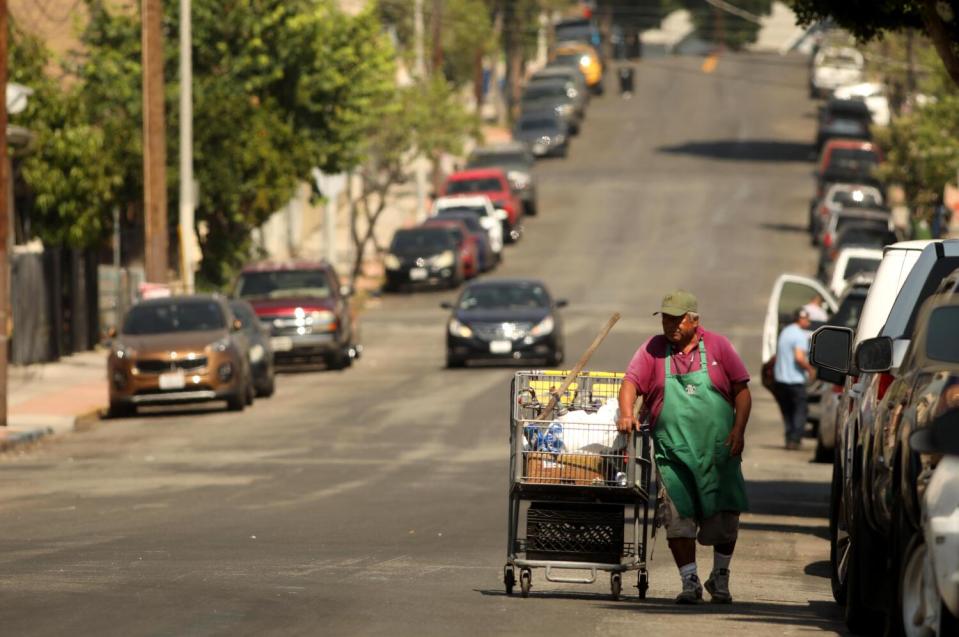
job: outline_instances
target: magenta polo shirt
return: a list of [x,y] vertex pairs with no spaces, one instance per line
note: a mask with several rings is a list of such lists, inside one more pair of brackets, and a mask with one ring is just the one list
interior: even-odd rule
[[[665,379],[665,361],[667,341],[662,334],[649,339],[636,351],[625,373],[625,379],[631,381],[638,389],[639,394],[645,397],[641,416],[648,414],[650,423],[654,426],[663,406]],[[727,338],[699,327],[697,333],[705,342],[709,375],[714,388],[732,405],[731,387],[735,382],[749,382],[750,376],[742,360]],[[686,374],[700,369],[700,355],[698,345],[688,353],[674,352],[671,357],[671,373],[676,374]]]

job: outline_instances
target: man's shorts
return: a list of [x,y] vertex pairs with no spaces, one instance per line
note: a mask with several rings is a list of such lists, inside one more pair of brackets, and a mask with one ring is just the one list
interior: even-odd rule
[[698,539],[699,543],[708,546],[735,542],[738,536],[739,512],[723,511],[717,513],[699,523],[693,518],[681,517],[678,511],[666,492],[665,488],[660,488],[659,496],[660,500],[660,515],[667,533],[667,539],[681,538],[692,539]]

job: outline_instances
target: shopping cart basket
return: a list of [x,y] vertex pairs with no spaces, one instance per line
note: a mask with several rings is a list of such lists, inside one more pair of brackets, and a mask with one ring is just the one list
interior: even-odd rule
[[[568,373],[560,371],[524,371],[516,373],[511,386],[510,463],[507,562],[503,570],[506,592],[511,595],[517,581],[516,568],[523,597],[529,596],[533,568],[544,568],[547,581],[588,584],[596,581],[597,571],[609,572],[612,597],[620,597],[623,572],[637,570],[639,597],[644,599],[648,588],[647,545],[650,523],[652,461],[648,429],[621,435],[616,428],[617,399],[623,375],[604,372],[581,372],[561,395],[557,393]],[[588,571],[588,576],[563,575],[570,570]],[[551,397],[556,405],[550,414],[545,413]]]

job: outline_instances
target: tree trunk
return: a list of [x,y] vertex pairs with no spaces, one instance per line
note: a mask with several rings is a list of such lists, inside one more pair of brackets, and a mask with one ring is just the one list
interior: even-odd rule
[[[922,19],[928,33],[950,77],[957,86],[959,86],[959,57],[949,28],[943,20],[936,9],[937,0],[922,0],[921,7]],[[959,18],[958,14],[951,19],[954,24]]]

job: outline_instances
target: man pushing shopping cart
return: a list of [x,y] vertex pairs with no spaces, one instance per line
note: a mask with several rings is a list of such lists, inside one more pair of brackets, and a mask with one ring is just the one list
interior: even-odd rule
[[660,509],[670,548],[681,576],[682,588],[675,602],[694,605],[704,597],[696,566],[696,541],[714,548],[714,566],[705,586],[713,603],[731,603],[729,565],[736,545],[740,512],[749,509],[741,467],[745,430],[751,408],[748,371],[727,338],[700,327],[697,300],[691,293],[680,290],[665,295],[660,310],[664,334],[651,337],[638,349],[629,364],[619,392],[619,432],[639,430],[639,422],[633,415],[637,397],[644,397],[641,419],[649,418],[654,443],[655,459],[660,479]]

